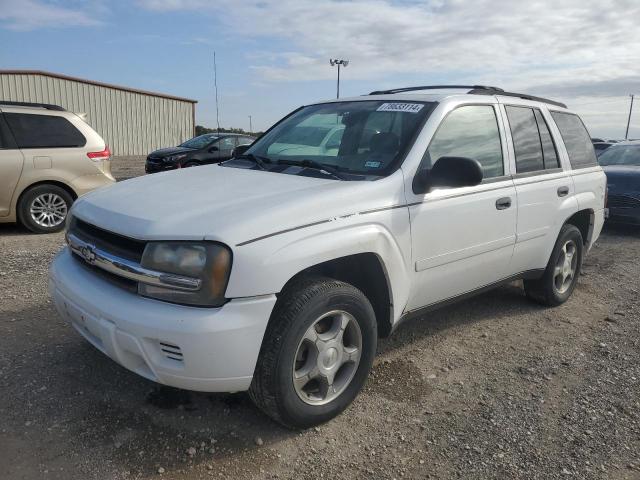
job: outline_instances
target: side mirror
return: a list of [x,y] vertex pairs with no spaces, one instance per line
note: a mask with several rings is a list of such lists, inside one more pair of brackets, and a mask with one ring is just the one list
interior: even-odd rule
[[232,155],[235,158],[240,156],[246,152],[249,149],[250,145],[239,145],[233,150]]
[[483,180],[483,172],[480,163],[476,160],[464,157],[440,157],[435,163],[431,169],[425,169],[418,171],[413,181],[413,190],[415,194],[426,193],[436,187],[461,187],[478,185]]
[[208,152],[214,152],[219,151],[219,147],[214,145],[215,146],[211,146],[208,150]]

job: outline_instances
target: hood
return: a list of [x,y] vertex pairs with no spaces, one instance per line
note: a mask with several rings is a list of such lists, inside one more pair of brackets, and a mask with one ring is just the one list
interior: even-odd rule
[[172,147],[156,150],[150,153],[149,156],[158,157],[164,157],[176,154],[194,152],[195,150],[189,148],[176,146],[178,147]]
[[634,192],[640,192],[640,166],[628,165],[612,165],[602,167],[607,177],[607,183],[611,192],[625,193]]
[[398,176],[398,188],[384,188],[384,183],[391,178],[375,181],[341,181],[210,165],[196,168],[178,170],[140,177],[118,183],[110,187],[97,190],[80,198],[73,206],[73,214],[85,221],[101,228],[126,236],[143,240],[217,240],[232,246],[250,239],[338,216],[388,206],[402,201],[390,197],[390,192],[402,192],[402,175]]

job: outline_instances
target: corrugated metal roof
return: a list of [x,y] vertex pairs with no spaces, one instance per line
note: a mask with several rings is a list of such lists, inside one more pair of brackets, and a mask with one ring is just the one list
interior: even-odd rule
[[192,103],[197,103],[197,100],[181,97],[126,87],[90,80],[80,78],[66,75],[49,72],[38,70],[0,70],[0,75],[4,74],[9,75],[39,75],[54,78],[67,80],[119,90],[156,97],[158,97],[187,102]]

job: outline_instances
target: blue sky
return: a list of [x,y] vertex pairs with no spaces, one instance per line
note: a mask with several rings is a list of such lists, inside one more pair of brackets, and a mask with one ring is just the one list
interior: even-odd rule
[[[640,94],[640,75],[637,58],[640,47],[640,31],[635,23],[640,16],[639,1],[569,0],[562,2],[507,2],[492,0],[461,1],[365,0],[272,0],[223,2],[214,0],[54,0],[0,0],[0,68],[38,69],[198,99],[197,123],[214,127],[213,50],[217,55],[221,125],[248,128],[251,114],[255,130],[265,128],[297,106],[335,95],[335,71],[328,63],[329,57],[346,57],[352,62],[342,74],[342,95],[358,95],[375,89],[419,84],[457,82],[489,84],[558,98],[582,114],[593,135],[618,138],[624,134],[630,93]],[[632,121],[631,136],[640,137],[640,100]]]

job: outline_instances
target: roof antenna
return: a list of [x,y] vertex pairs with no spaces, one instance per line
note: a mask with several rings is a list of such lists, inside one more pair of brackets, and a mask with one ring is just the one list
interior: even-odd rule
[[220,133],[219,110],[218,103],[218,97],[217,76],[216,57],[216,53],[214,50],[213,55],[214,77],[215,96],[216,110],[217,133]]

